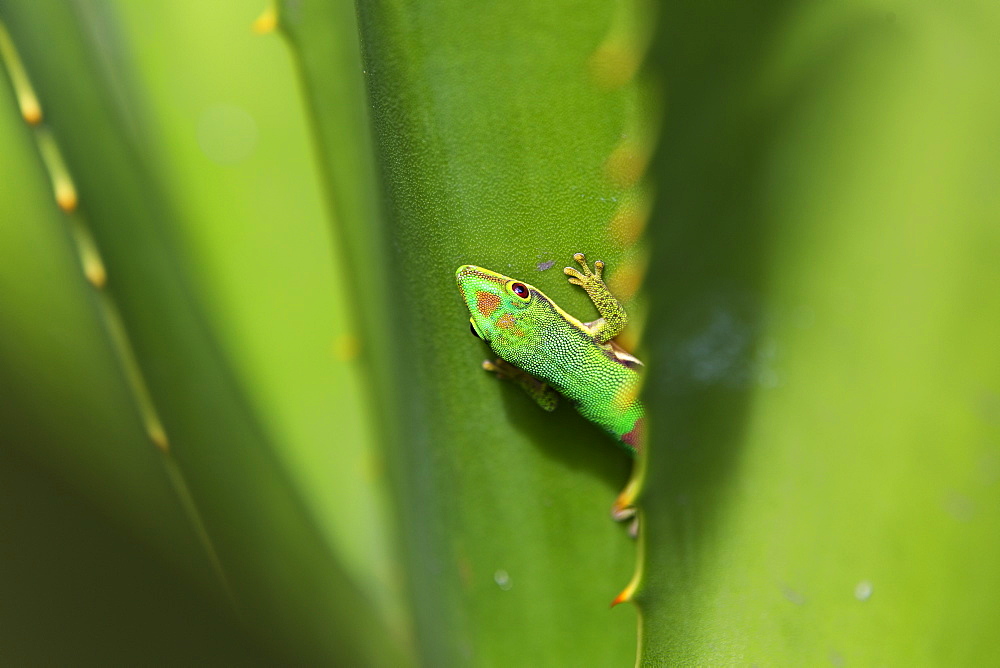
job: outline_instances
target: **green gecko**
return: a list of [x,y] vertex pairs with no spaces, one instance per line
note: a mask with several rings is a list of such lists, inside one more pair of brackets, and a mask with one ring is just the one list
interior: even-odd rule
[[[546,411],[554,410],[560,394],[570,400],[581,414],[613,436],[634,456],[642,449],[644,434],[644,408],[638,397],[642,363],[611,340],[626,326],[627,317],[623,308],[604,283],[602,276],[604,262],[597,260],[592,271],[581,252],[573,255],[584,271],[565,267],[569,282],[583,287],[602,317],[585,324],[565,312],[536,287],[474,265],[463,265],[455,272],[458,286],[470,312],[472,333],[490,344],[499,359],[484,362],[482,368],[519,384]],[[633,516],[637,482],[634,477],[611,509],[616,520],[623,520]]]

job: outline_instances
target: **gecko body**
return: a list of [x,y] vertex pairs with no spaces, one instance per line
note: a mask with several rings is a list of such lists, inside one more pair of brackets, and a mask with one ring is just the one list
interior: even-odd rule
[[484,368],[518,384],[545,410],[554,410],[560,394],[570,400],[581,414],[619,440],[632,455],[636,454],[643,445],[644,409],[639,397],[641,362],[612,341],[627,323],[625,311],[605,285],[602,276],[604,262],[596,261],[592,271],[581,252],[573,256],[583,269],[565,268],[569,281],[584,288],[602,317],[586,324],[568,314],[536,287],[478,266],[464,264],[455,272],[458,285],[471,315],[472,333],[489,343],[499,359],[484,362]]

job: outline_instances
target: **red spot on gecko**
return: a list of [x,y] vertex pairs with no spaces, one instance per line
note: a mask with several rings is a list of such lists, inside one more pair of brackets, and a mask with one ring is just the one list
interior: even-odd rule
[[500,317],[496,323],[496,326],[501,329],[508,330],[511,335],[517,337],[524,337],[524,331],[518,326],[516,321],[512,314],[506,313]]
[[640,418],[629,432],[625,434],[621,437],[622,442],[630,446],[637,454],[641,451],[645,436],[644,422],[645,418]]
[[501,302],[499,296],[488,292],[476,291],[477,309],[484,317],[490,317],[497,308],[499,308]]

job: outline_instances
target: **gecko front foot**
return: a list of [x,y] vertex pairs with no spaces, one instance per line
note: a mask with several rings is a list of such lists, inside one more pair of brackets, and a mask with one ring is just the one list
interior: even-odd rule
[[599,260],[593,263],[593,271],[589,266],[583,253],[576,253],[573,258],[581,265],[582,271],[569,267],[564,268],[564,273],[569,276],[568,281],[583,288],[587,293],[601,317],[594,321],[584,324],[599,344],[603,344],[618,335],[626,325],[627,319],[625,311],[617,300],[610,292],[603,280],[604,262]]
[[583,287],[588,290],[604,286],[602,274],[605,265],[603,261],[597,260],[594,264],[594,270],[592,271],[583,253],[577,253],[573,255],[575,261],[582,266],[583,272],[571,267],[564,268],[564,273],[570,277],[568,281],[576,285]]

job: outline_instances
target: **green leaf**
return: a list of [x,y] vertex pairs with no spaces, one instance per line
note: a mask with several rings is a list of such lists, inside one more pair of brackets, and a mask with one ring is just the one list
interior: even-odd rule
[[997,137],[1000,94],[990,82],[1000,62],[999,17],[994,3],[885,5],[860,1],[849,6],[779,3],[718,13],[712,7],[666,4],[657,62],[671,96],[655,171],[659,192],[651,236],[658,271],[649,276],[652,319],[648,338],[653,366],[648,395],[655,419],[645,502],[649,553],[640,605],[644,618],[642,660],[648,664],[890,664],[977,665],[995,660],[1000,544],[1000,347],[1000,296],[996,260],[1000,244]]
[[[148,650],[168,660],[406,665],[618,665],[634,658],[637,618],[630,607],[606,608],[640,561],[640,661],[646,664],[983,664],[994,658],[1000,535],[1000,311],[997,129],[1000,12],[991,4],[770,3],[728,8],[664,2],[657,22],[634,3],[497,3],[282,0],[272,14],[292,49],[249,30],[261,3],[0,2],[0,148],[6,168],[0,188],[0,398],[2,530],[16,548],[1,553],[3,587],[14,603],[0,622],[4,659],[63,663],[83,654],[122,663]],[[481,371],[489,350],[473,336],[452,275],[461,263],[480,264],[538,285],[571,314],[589,320],[594,307],[560,272],[578,250],[607,262],[610,282],[635,319],[627,340],[647,347],[652,439],[639,545],[607,513],[631,466],[625,453],[566,406],[545,414],[518,389]],[[649,184],[642,182],[651,147],[650,117],[661,130]],[[642,79],[636,77],[656,23],[655,48]],[[39,93],[41,124],[30,106],[29,86]],[[653,88],[665,92],[664,110],[651,103]]]
[[[376,351],[392,361],[398,417],[396,436],[385,445],[394,479],[403,553],[422,663],[512,663],[530,656],[534,665],[619,664],[632,661],[635,617],[626,608],[608,611],[607,605],[630,576],[635,546],[608,518],[610,503],[627,476],[629,462],[621,450],[567,407],[546,415],[516,388],[499,383],[480,368],[489,351],[468,333],[468,315],[458,295],[453,273],[461,263],[476,263],[535,283],[571,312],[587,318],[593,309],[582,292],[567,284],[561,270],[579,250],[608,261],[610,274],[625,278],[628,238],[610,222],[636,205],[633,171],[642,169],[635,136],[637,92],[625,65],[609,56],[634,55],[620,32],[634,10],[629,6],[509,3],[470,10],[463,2],[443,1],[406,5],[362,1],[359,8],[363,63],[380,174],[387,197],[382,223],[392,244],[374,265],[358,262],[361,284],[383,275],[388,282],[390,350]],[[331,92],[345,87],[333,56],[323,57],[334,38],[332,12],[348,13],[340,3],[282,3],[281,15],[298,55],[327,165],[342,159]],[[357,233],[374,221],[355,218],[337,221]],[[343,192],[335,177],[330,189]]]
[[[253,1],[206,6],[197,0],[139,5],[126,0],[118,5],[136,69],[146,74],[134,84],[147,103],[144,118],[148,128],[147,154],[160,182],[167,184],[181,212],[176,222],[193,258],[193,277],[205,302],[205,315],[226,353],[254,411],[272,436],[272,447],[316,526],[351,576],[398,626],[403,612],[393,579],[394,563],[386,528],[386,491],[370,429],[365,425],[364,378],[353,362],[359,334],[357,319],[348,311],[346,283],[352,273],[333,260],[339,244],[332,243],[309,133],[288,48],[277,39],[259,36],[249,28],[261,5]],[[180,40],[186,45],[182,55],[175,46]]]
[[[48,262],[59,270],[41,281],[42,290],[9,298],[27,315],[4,350],[4,367],[17,369],[17,384],[4,385],[5,413],[24,435],[17,445],[74,473],[73,485],[106,507],[140,505],[141,511],[119,510],[146,540],[172,548],[171,556],[212,584],[214,598],[225,594],[254,632],[254,642],[292,661],[396,662],[400,647],[367,594],[354,582],[332,550],[337,542],[316,522],[315,505],[305,502],[285,469],[287,453],[275,445],[277,429],[266,428],[204,313],[213,293],[198,282],[197,255],[185,244],[182,207],[156,177],[171,170],[154,166],[155,146],[142,112],[145,101],[123,61],[114,18],[101,3],[2,3],[0,15],[42,105],[42,125],[14,125],[17,109],[12,97],[4,97],[4,135],[20,150],[18,163],[29,197],[11,199],[20,219],[32,207],[42,215],[23,217],[23,225],[43,227]],[[24,344],[32,326],[45,333],[41,317],[30,309],[51,295],[66,322],[81,323],[87,339],[45,359],[46,348]],[[64,187],[59,210],[47,192],[49,177],[73,180],[76,202]],[[74,376],[59,376],[62,358],[69,359]],[[33,378],[59,379],[36,390]],[[86,256],[87,284],[75,254]],[[7,72],[15,72],[9,50],[3,55]],[[46,427],[42,406],[55,410]],[[107,387],[109,403],[93,400]],[[90,417],[79,414],[95,404],[99,407]],[[314,340],[287,338],[288,346]],[[15,354],[25,348],[33,355],[22,359]],[[36,434],[46,439],[40,447],[31,440]],[[60,415],[76,419],[63,426]]]

